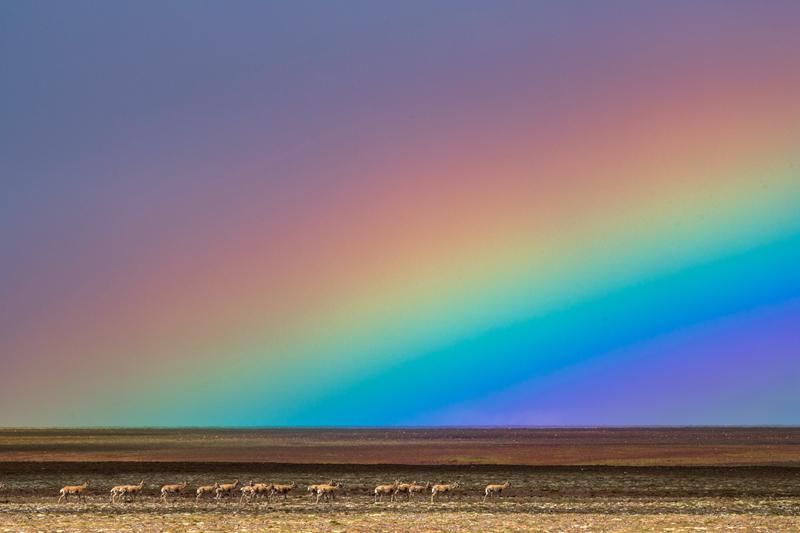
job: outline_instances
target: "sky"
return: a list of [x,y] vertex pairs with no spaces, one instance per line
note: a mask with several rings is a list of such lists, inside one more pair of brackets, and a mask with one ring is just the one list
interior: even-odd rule
[[541,1],[277,2],[78,2],[0,2],[0,406],[0,426],[107,426],[800,425],[800,22],[800,3],[792,1],[618,2]]

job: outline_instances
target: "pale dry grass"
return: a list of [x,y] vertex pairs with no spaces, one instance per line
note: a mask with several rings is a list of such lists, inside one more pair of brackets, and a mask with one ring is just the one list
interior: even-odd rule
[[622,532],[663,531],[800,531],[800,498],[546,498],[514,498],[483,504],[472,498],[458,498],[433,505],[424,501],[375,504],[367,496],[348,496],[331,503],[315,505],[307,498],[297,496],[285,502],[260,503],[241,506],[234,501],[193,503],[188,499],[165,504],[149,499],[133,503],[113,505],[96,496],[86,503],[56,504],[49,498],[19,498],[16,502],[0,503],[0,532],[73,531],[135,532],[190,531],[415,531],[599,531]]
[[32,513],[17,511],[0,515],[0,532],[27,532],[50,531],[145,532],[282,531],[303,532],[332,531],[482,531],[575,531],[632,532],[655,531],[800,531],[800,518],[793,516],[769,516],[746,514],[713,514],[709,515],[677,514],[653,515],[499,513],[458,511],[393,513],[380,511],[355,513],[346,511],[295,513],[272,512],[258,513],[221,513],[210,511],[197,511],[162,515],[158,514],[124,513],[114,514],[92,511],[81,513]]

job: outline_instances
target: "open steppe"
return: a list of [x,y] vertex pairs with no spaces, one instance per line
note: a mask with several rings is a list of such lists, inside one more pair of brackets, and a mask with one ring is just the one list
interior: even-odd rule
[[[793,429],[603,429],[287,430],[0,430],[0,482],[8,486],[0,491],[0,531],[502,531],[691,531],[724,529],[738,531],[800,531],[800,431]],[[238,499],[194,502],[194,489],[200,484],[236,480],[298,483],[298,489],[288,498],[239,504]],[[431,504],[428,498],[373,503],[373,487],[396,480],[426,482],[457,481],[461,484],[453,496]],[[335,501],[315,503],[305,490],[307,485],[332,479],[342,483],[345,490]],[[110,504],[108,492],[112,485],[145,481],[144,493],[135,502]],[[56,503],[60,486],[91,480],[87,501]],[[189,481],[189,492],[164,504],[157,500],[160,485]],[[512,484],[502,499],[482,503],[483,486],[507,480]]]
[[90,430],[0,429],[0,461],[127,461],[316,463],[353,464],[422,464],[439,465],[459,464],[671,466],[712,465],[773,465],[800,466],[800,428],[556,428],[466,429],[445,429],[166,429],[96,429]]

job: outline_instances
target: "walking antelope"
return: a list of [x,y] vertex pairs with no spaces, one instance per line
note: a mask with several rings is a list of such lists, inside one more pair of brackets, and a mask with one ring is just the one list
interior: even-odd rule
[[375,487],[374,492],[375,502],[382,501],[384,495],[391,495],[391,500],[394,501],[394,494],[396,490],[399,485],[399,481],[395,480],[392,484],[388,485],[379,485]]
[[493,496],[498,497],[502,495],[503,490],[510,487],[509,481],[506,481],[502,484],[490,484],[486,486],[485,490],[484,501],[489,497]]
[[434,484],[431,490],[432,493],[431,498],[431,502],[433,502],[435,497],[440,494],[448,493],[448,498],[452,492],[459,486],[458,482],[448,484]]
[[327,483],[309,485],[307,488],[307,492],[308,490],[310,496],[315,496],[319,487],[330,486],[334,485],[336,483],[332,480],[331,480]]
[[131,495],[134,499],[142,492],[144,487],[144,483],[142,479],[138,485],[136,485],[128,486],[127,490],[127,494]]
[[111,496],[111,503],[115,502],[117,498],[121,497],[132,497],[135,499],[139,492],[141,492],[144,486],[144,482],[143,480],[137,485],[119,485],[112,488],[110,492]]
[[262,498],[266,497],[268,501],[270,496],[274,492],[274,485],[270,483],[256,483],[253,485],[254,489],[255,497]]
[[85,491],[89,485],[89,481],[85,481],[82,485],[68,486],[64,486],[59,492],[60,495],[57,503],[61,503],[63,501],[68,500],[69,496],[72,495],[76,496],[80,500],[84,500],[85,496]]
[[316,503],[319,503],[320,499],[331,500],[335,500],[335,496],[337,491],[343,490],[344,486],[340,483],[336,482],[338,483],[324,484],[315,486],[316,499]]
[[161,493],[161,500],[165,503],[169,495],[178,495],[184,491],[189,484],[187,480],[180,484],[171,484],[162,486],[160,493]]
[[246,485],[245,485],[240,488],[241,496],[239,501],[240,505],[246,500],[249,501],[254,497],[255,493],[255,486],[253,481],[251,481]]
[[233,492],[239,485],[239,480],[237,479],[232,483],[219,484],[215,490],[215,499],[220,499],[224,496],[229,498],[233,493]]
[[397,487],[396,487],[392,496],[392,500],[396,499],[399,494],[405,494],[408,500],[410,497],[410,489],[413,483],[398,483]]
[[411,495],[422,494],[429,490],[431,486],[430,482],[427,482],[423,485],[413,482],[409,487],[408,491],[410,500]]
[[274,485],[267,483],[256,483],[252,480],[246,485],[241,487],[242,496],[240,498],[240,504],[245,500],[250,501],[255,497],[262,498],[266,496],[268,499]]
[[292,491],[297,485],[293,482],[290,484],[273,484],[271,490],[270,495],[282,495],[284,499],[287,499],[288,493]]
[[196,491],[196,501],[197,501],[206,494],[210,494],[215,493],[217,488],[219,487],[219,483],[214,483],[213,485],[209,485],[199,486]]

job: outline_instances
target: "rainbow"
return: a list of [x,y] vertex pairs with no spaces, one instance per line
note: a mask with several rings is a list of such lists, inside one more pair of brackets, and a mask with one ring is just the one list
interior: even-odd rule
[[[207,7],[162,12],[145,44],[133,26],[136,16],[105,5],[92,18],[69,6],[19,6],[4,19],[5,83],[0,95],[14,104],[0,128],[7,194],[0,202],[0,221],[6,229],[0,280],[0,426],[155,426],[800,424],[800,131],[800,4],[715,2],[597,7],[553,4],[372,6],[342,14],[322,5],[314,16],[288,6]],[[150,6],[126,7],[146,17]]]

